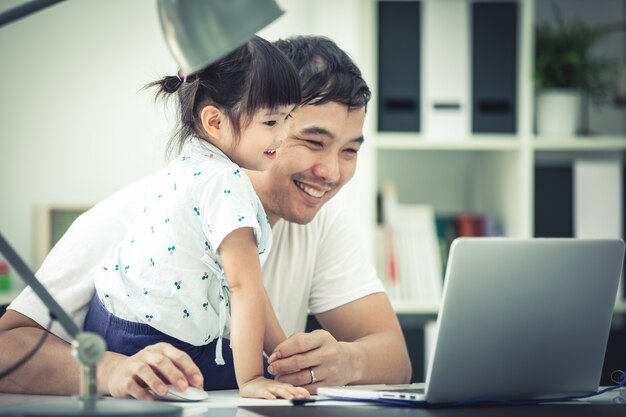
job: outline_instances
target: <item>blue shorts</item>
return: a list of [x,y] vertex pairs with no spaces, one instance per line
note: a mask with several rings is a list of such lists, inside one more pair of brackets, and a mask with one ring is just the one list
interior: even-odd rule
[[[165,334],[144,323],[138,323],[125,320],[112,315],[101,302],[96,294],[91,301],[84,325],[84,330],[100,334],[106,341],[108,351],[116,352],[129,356],[133,355],[147,346],[162,342],[166,342],[187,353],[199,368],[204,377],[204,390],[238,389],[237,385],[230,341],[226,339],[222,339],[223,357],[226,365],[216,365],[215,360],[215,355],[217,339],[209,344],[201,346],[195,346]],[[267,371],[267,360],[263,357],[263,365],[266,378],[273,378]]]

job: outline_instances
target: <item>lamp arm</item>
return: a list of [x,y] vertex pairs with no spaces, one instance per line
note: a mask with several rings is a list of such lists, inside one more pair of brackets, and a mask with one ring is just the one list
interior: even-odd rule
[[96,368],[97,364],[103,357],[106,350],[106,344],[104,340],[99,334],[91,332],[80,332],[72,343],[72,354],[81,365],[82,371],[80,385],[80,396],[84,401],[92,402],[97,399],[97,391]]
[[72,340],[72,354],[81,365],[82,369],[81,382],[81,398],[91,404],[95,401],[97,396],[96,375],[96,366],[103,356],[106,350],[106,343],[100,335],[90,332],[83,332],[57,302],[31,271],[10,245],[0,232],[0,251],[9,263],[32,289],[49,310],[52,317],[58,320],[64,329],[70,336]]
[[28,2],[12,8],[0,14],[0,27],[13,22],[14,21],[31,14],[60,2],[64,0],[32,0]]
[[63,309],[51,295],[45,287],[39,282],[26,264],[22,260],[8,243],[0,232],[0,253],[4,254],[5,258],[23,279],[33,290],[50,311],[54,318],[58,320],[70,337],[75,341],[81,330],[67,313]]

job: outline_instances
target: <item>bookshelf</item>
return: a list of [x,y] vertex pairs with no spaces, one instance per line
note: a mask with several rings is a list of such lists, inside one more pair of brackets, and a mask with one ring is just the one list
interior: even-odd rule
[[[396,186],[399,203],[432,205],[437,213],[455,213],[464,212],[481,213],[498,219],[504,236],[519,238],[535,237],[535,169],[542,166],[571,166],[582,158],[619,160],[623,171],[626,146],[626,126],[622,126],[621,133],[553,138],[537,136],[535,132],[535,95],[532,75],[534,51],[534,32],[537,10],[545,0],[502,1],[517,4],[518,16],[516,94],[516,128],[514,133],[452,134],[433,137],[422,131],[378,131],[378,124],[380,108],[378,75],[381,71],[376,52],[355,57],[362,66],[373,90],[373,97],[365,127],[370,149],[363,153],[359,162],[368,173],[356,178],[358,190],[367,190],[355,201],[371,213],[368,237],[373,259],[380,259],[380,235],[376,221],[376,196],[388,181],[392,181]],[[392,300],[393,307],[399,315],[421,315],[427,317],[436,317],[438,309],[436,304],[423,304],[409,300]],[[368,16],[373,32],[363,36],[375,45],[378,38],[378,1],[370,1]],[[615,313],[626,314],[626,301],[622,299],[616,302]],[[624,188],[606,191],[618,194],[620,201],[624,201]],[[425,70],[420,70],[423,95]],[[618,234],[624,237],[623,226]],[[623,202],[620,208],[623,217]]]

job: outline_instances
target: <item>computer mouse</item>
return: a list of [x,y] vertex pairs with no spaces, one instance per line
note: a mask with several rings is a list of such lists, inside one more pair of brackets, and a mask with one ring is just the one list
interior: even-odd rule
[[209,396],[207,392],[201,389],[190,386],[184,391],[180,391],[172,385],[168,385],[168,390],[166,394],[162,396],[158,395],[153,390],[149,390],[155,399],[165,401],[195,402],[199,401],[203,401],[209,398]]

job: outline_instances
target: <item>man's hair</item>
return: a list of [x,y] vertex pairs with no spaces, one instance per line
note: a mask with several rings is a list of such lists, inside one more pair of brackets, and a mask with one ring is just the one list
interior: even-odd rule
[[348,55],[342,50],[330,39],[318,36],[299,36],[275,41],[274,45],[284,53],[292,61],[298,73],[302,87],[302,99],[301,104],[319,105],[330,102],[336,102],[346,105],[349,109],[366,108],[367,104],[371,97],[371,91],[362,77],[359,69]]

